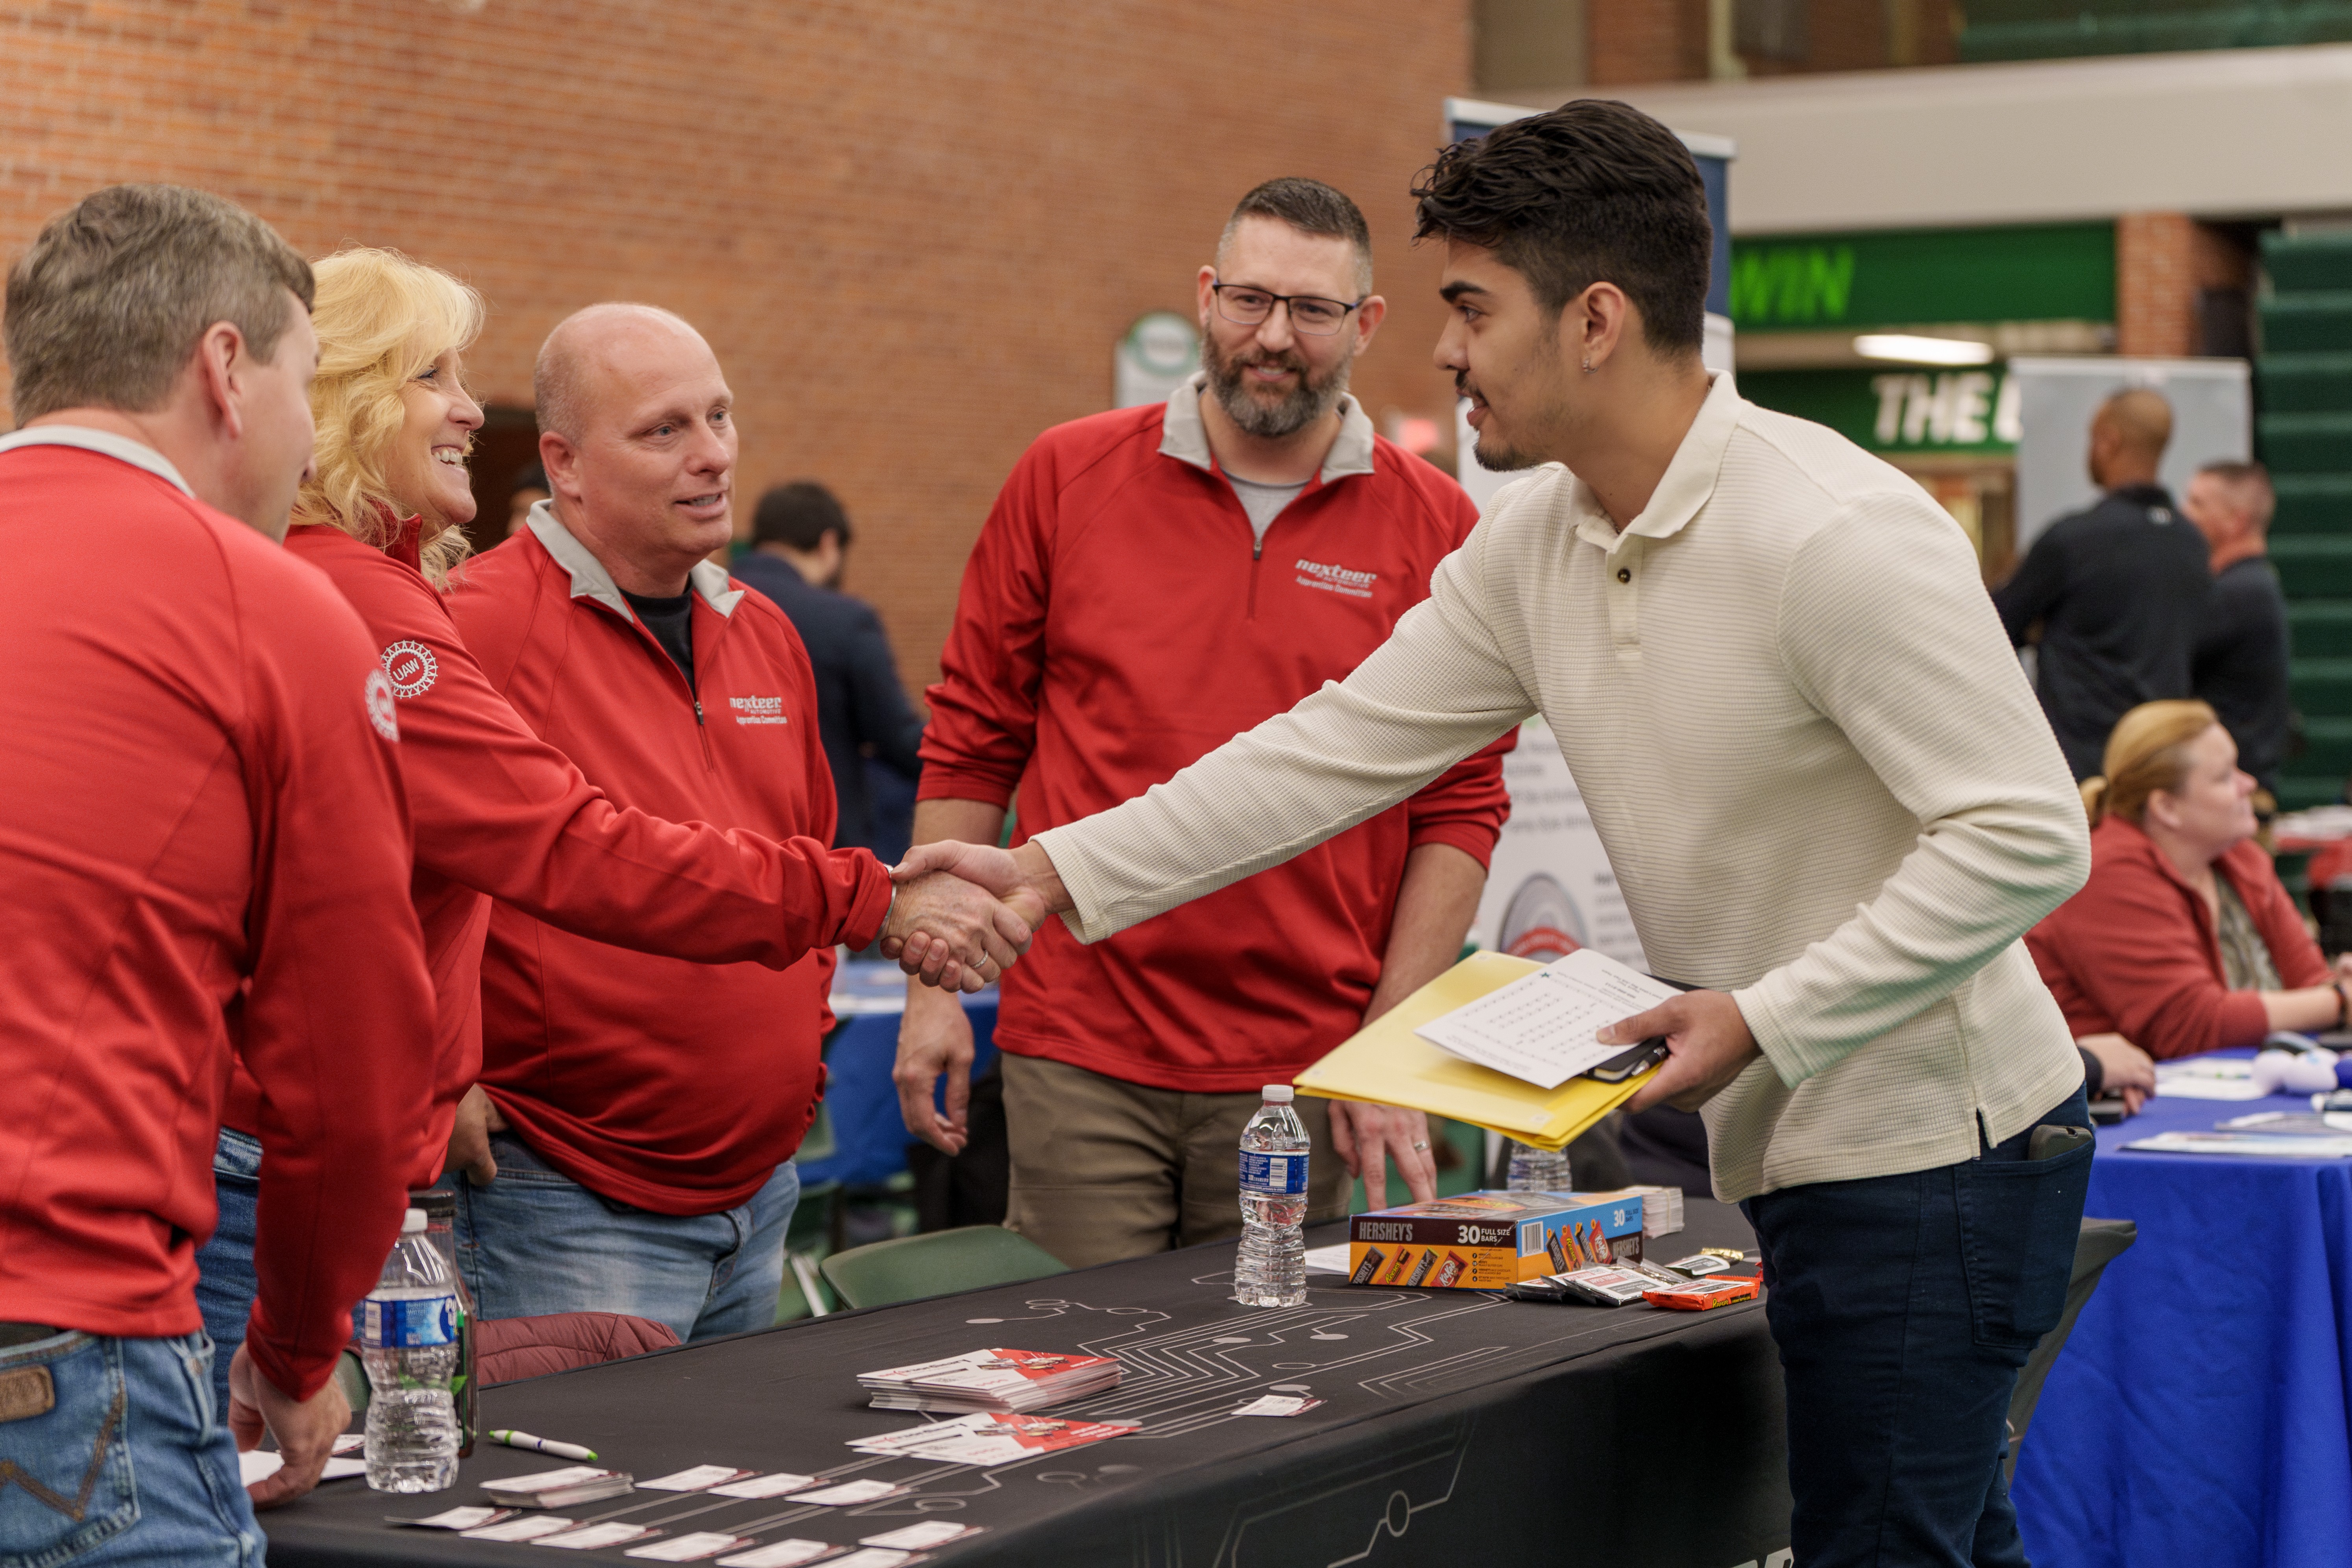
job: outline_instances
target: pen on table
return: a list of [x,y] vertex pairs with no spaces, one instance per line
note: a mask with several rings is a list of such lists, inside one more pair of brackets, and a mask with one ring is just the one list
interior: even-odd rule
[[578,1460],[594,1461],[599,1458],[593,1450],[575,1445],[541,1438],[527,1433],[514,1430],[497,1430],[488,1434],[496,1441],[506,1446],[541,1452],[549,1455]]

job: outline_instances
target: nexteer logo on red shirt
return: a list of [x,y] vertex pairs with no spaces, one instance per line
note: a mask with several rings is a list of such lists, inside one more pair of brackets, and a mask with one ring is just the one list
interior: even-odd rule
[[1350,569],[1336,564],[1318,563],[1301,558],[1295,563],[1295,568],[1299,574],[1296,580],[1300,585],[1361,598],[1370,598],[1372,584],[1378,581],[1378,574]]
[[788,717],[782,712],[783,700],[780,697],[740,696],[729,699],[729,705],[738,724],[755,725],[782,725],[789,722]]

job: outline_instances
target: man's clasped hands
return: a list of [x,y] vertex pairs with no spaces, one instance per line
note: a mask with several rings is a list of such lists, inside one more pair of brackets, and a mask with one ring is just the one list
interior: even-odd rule
[[937,988],[977,991],[994,981],[1024,953],[1047,916],[1073,907],[1044,851],[1033,842],[1014,850],[943,840],[916,847],[892,871],[897,891],[878,943],[884,955],[897,960],[905,972]]

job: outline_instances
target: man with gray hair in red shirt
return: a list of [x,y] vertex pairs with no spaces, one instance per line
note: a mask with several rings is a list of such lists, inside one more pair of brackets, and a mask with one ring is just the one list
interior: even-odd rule
[[[102,189],[50,222],[7,277],[5,335],[17,431],[0,439],[0,522],[13,563],[0,620],[0,731],[10,738],[10,786],[0,802],[0,1073],[20,1114],[0,1120],[0,1543],[12,1561],[116,1564],[258,1559],[252,1511],[309,1491],[351,1414],[331,1376],[357,1301],[375,1282],[399,1227],[429,1092],[430,988],[409,889],[409,827],[391,752],[398,732],[392,691],[360,620],[321,576],[278,548],[313,440],[305,389],[316,367],[309,265],[259,219],[205,192],[152,184]],[[194,1290],[196,1249],[215,1221],[210,1156],[233,1050],[263,1089],[258,1295],[218,1411]],[[232,1445],[252,1447],[268,1428],[284,1467],[246,1493]],[[109,563],[102,588],[86,585],[91,560]]]

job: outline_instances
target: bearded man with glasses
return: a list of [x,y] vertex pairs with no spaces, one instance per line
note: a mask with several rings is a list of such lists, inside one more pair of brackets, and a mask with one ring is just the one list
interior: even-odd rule
[[[1372,285],[1370,231],[1352,200],[1319,182],[1273,180],[1242,198],[1196,283],[1204,369],[1162,405],[1100,414],[1048,430],[1015,467],[970,558],[926,735],[914,840],[996,840],[1018,788],[1016,840],[1118,804],[1350,670],[1426,593],[1432,572],[1478,521],[1465,493],[1443,472],[1380,437],[1347,388],[1353,362],[1370,346],[1386,308]],[[1052,923],[1004,984],[997,1028],[1012,1163],[1009,1223],[1075,1268],[1238,1234],[1235,1144],[1265,1084],[1288,1079],[1454,962],[1476,904],[1507,805],[1499,764],[1507,739],[1468,756],[1402,803],[1293,860],[1124,936],[1086,947]],[[1347,1172],[1363,1174],[1374,1206],[1383,1204],[1389,1156],[1416,1199],[1434,1195],[1430,1135],[1420,1114],[1370,1105],[1301,1100],[1314,1144],[1309,1219],[1344,1214]],[[952,1154],[967,1143],[972,1035],[954,997],[910,983],[896,1077],[909,1131]]]

